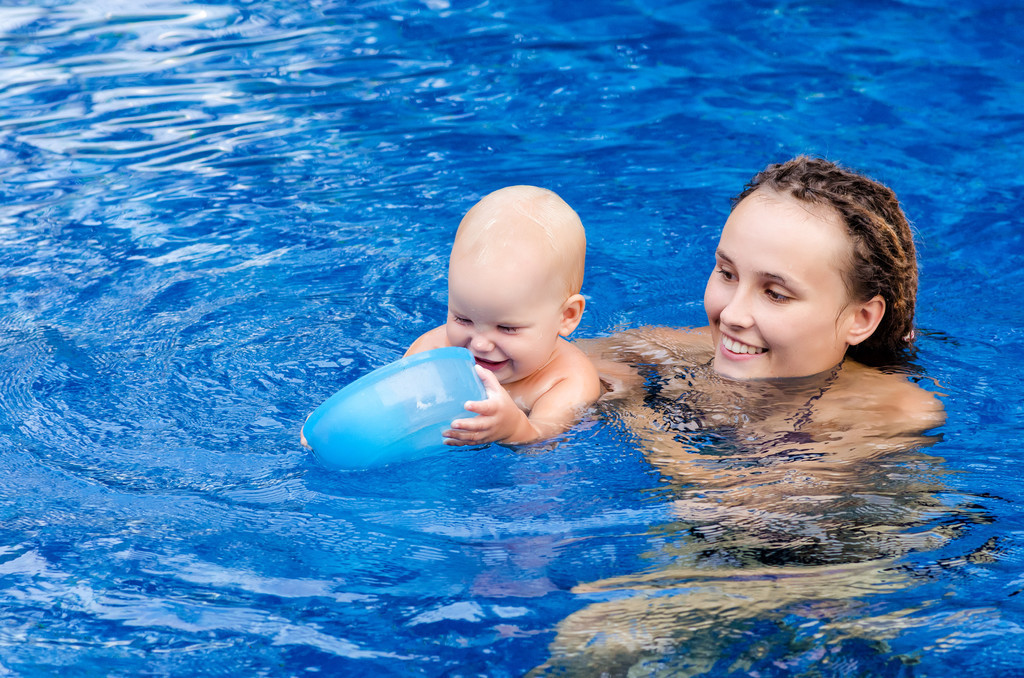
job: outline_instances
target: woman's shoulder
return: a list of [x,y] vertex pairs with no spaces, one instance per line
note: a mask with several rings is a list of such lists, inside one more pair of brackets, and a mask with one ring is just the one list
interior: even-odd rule
[[653,363],[677,363],[699,355],[704,362],[712,356],[710,328],[705,327],[701,328],[647,326],[638,328],[625,330],[603,337],[579,340],[575,343],[592,358],[611,358],[619,360],[637,359]]
[[671,366],[704,364],[712,357],[710,334],[709,328],[678,328],[648,326],[617,332],[608,336],[575,340],[574,344],[585,354],[597,369],[606,399],[621,399],[642,389],[644,381],[634,366],[641,363]]
[[841,376],[829,391],[828,397],[822,399],[825,412],[835,417],[846,419],[855,419],[857,423],[890,433],[914,433],[927,431],[942,425],[945,421],[945,410],[940,398],[943,394],[927,390],[913,380],[909,374],[871,368],[847,359],[844,364]]

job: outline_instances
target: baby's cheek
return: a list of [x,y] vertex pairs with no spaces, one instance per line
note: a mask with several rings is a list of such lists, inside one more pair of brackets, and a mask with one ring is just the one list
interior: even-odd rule
[[450,321],[446,325],[445,331],[448,344],[454,346],[461,346],[464,342],[465,333],[458,324]]

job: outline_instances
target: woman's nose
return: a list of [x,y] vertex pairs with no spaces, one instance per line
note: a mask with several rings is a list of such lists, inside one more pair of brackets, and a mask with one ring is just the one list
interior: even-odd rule
[[750,293],[746,290],[736,289],[720,313],[720,320],[725,324],[734,327],[743,328],[751,326],[753,322],[752,318]]

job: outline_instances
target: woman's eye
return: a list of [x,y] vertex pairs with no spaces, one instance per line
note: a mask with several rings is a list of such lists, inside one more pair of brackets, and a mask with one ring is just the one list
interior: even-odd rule
[[732,281],[734,278],[734,274],[730,271],[720,268],[716,271],[725,281]]
[[765,290],[765,295],[771,300],[775,302],[783,302],[787,301],[791,298],[770,288]]

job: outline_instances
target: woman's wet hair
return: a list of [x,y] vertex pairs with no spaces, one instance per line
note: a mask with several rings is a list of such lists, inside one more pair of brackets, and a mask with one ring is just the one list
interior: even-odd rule
[[918,278],[915,248],[911,228],[894,192],[886,186],[824,159],[801,156],[784,163],[771,165],[759,172],[733,200],[733,207],[757,190],[770,190],[810,204],[828,206],[839,214],[852,241],[852,260],[842,274],[851,298],[860,303],[879,295],[885,300],[886,308],[880,324],[869,338],[849,348],[846,355],[858,361],[874,367],[898,365],[907,361],[914,339],[914,318]]

